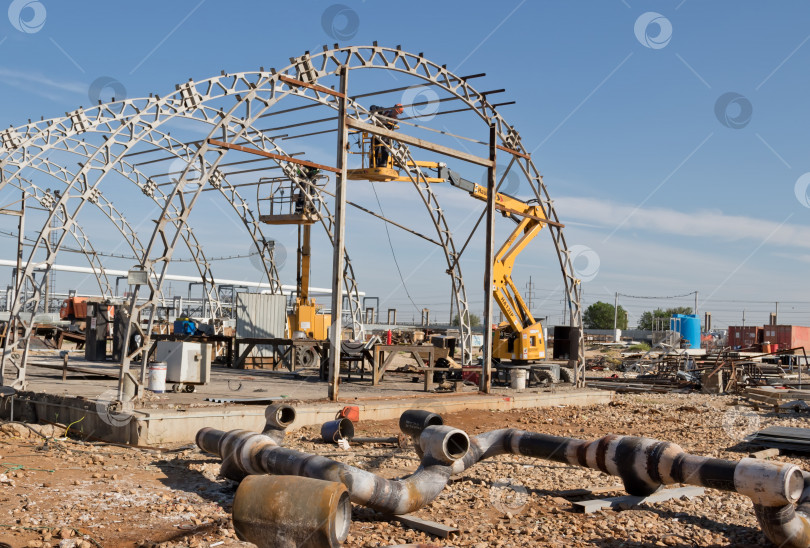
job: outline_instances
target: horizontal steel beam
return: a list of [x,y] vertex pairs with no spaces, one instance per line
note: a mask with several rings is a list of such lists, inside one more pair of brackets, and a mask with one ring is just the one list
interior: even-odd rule
[[347,117],[346,124],[351,128],[395,140],[399,142],[427,150],[486,167],[494,166],[495,162],[491,160],[487,159],[411,136],[398,132],[366,123]]
[[207,139],[208,144],[217,147],[230,149],[266,157],[317,169],[328,171],[338,174],[342,172],[336,168],[299,159],[284,155],[277,154],[250,147],[246,147],[213,139]]

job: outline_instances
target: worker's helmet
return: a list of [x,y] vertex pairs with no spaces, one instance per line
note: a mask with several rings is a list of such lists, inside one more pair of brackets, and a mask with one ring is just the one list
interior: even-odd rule
[[402,104],[399,104],[399,103],[394,106],[394,111],[398,114],[402,114],[403,112],[403,108]]

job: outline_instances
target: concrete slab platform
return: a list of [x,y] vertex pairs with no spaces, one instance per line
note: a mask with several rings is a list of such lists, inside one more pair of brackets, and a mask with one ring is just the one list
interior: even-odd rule
[[125,404],[123,409],[111,408],[110,403],[115,401],[117,382],[109,376],[116,366],[109,364],[98,365],[71,359],[71,369],[66,380],[62,381],[61,360],[39,359],[30,364],[27,391],[0,398],[0,417],[9,418],[13,412],[15,419],[34,422],[75,423],[70,429],[82,435],[107,441],[144,446],[192,442],[198,430],[206,426],[226,430],[239,428],[260,431],[265,423],[264,413],[268,400],[288,402],[296,408],[297,418],[291,429],[320,424],[332,419],[346,404],[359,406],[361,420],[395,420],[405,410],[415,408],[447,413],[460,411],[505,410],[570,405],[604,404],[612,401],[612,392],[562,386],[518,392],[505,388],[496,388],[492,394],[480,394],[475,387],[467,387],[465,392],[429,393],[422,391],[422,379],[411,373],[388,374],[380,385],[372,387],[368,374],[362,381],[354,374],[351,381],[341,378],[339,403],[326,400],[327,384],[319,381],[315,371],[293,374],[259,370],[241,370],[213,367],[210,384],[198,387],[194,393],[147,393],[142,401]]

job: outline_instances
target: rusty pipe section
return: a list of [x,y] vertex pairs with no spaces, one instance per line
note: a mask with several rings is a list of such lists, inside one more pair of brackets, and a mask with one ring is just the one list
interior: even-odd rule
[[389,514],[405,514],[418,510],[435,499],[445,486],[451,474],[450,463],[465,456],[469,445],[469,439],[465,433],[455,428],[434,425],[427,428],[422,432],[424,455],[417,470],[412,474],[399,480],[389,480],[363,470],[326,458],[281,447],[271,438],[265,435],[241,430],[226,432],[209,428],[200,429],[196,437],[196,444],[204,451],[220,456],[223,460],[221,473],[238,481],[251,474],[266,474],[299,476],[341,483],[348,488],[352,502]]
[[481,434],[472,438],[469,451],[463,458],[453,463],[452,470],[454,474],[460,473],[481,460],[497,455],[509,453],[591,468],[621,478],[628,493],[633,495],[644,496],[651,494],[663,485],[679,483],[700,486],[743,494],[752,500],[757,518],[765,535],[778,546],[786,548],[810,548],[810,474],[803,473],[796,465],[746,458],[737,462],[688,454],[678,444],[640,437],[611,435],[590,441],[511,429],[502,429]]
[[250,475],[241,482],[236,492],[233,504],[233,521],[236,534],[239,539],[253,543],[259,548],[332,548],[341,545],[347,538],[351,522],[351,506],[346,486],[340,483],[290,476]]

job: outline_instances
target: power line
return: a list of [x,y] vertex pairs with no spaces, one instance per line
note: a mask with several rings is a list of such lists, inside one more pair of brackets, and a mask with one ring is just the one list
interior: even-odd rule
[[[409,293],[396,256],[392,242],[387,222],[384,225],[390,250],[403,288],[408,298],[416,311],[419,312],[420,310]],[[380,210],[381,215],[385,215],[377,193],[375,185],[372,182],[371,187],[373,191]]]
[[617,294],[620,296],[629,298],[640,299],[659,300],[681,298],[694,296],[696,292],[692,290],[692,292],[686,294],[669,296],[638,296],[620,293]]

